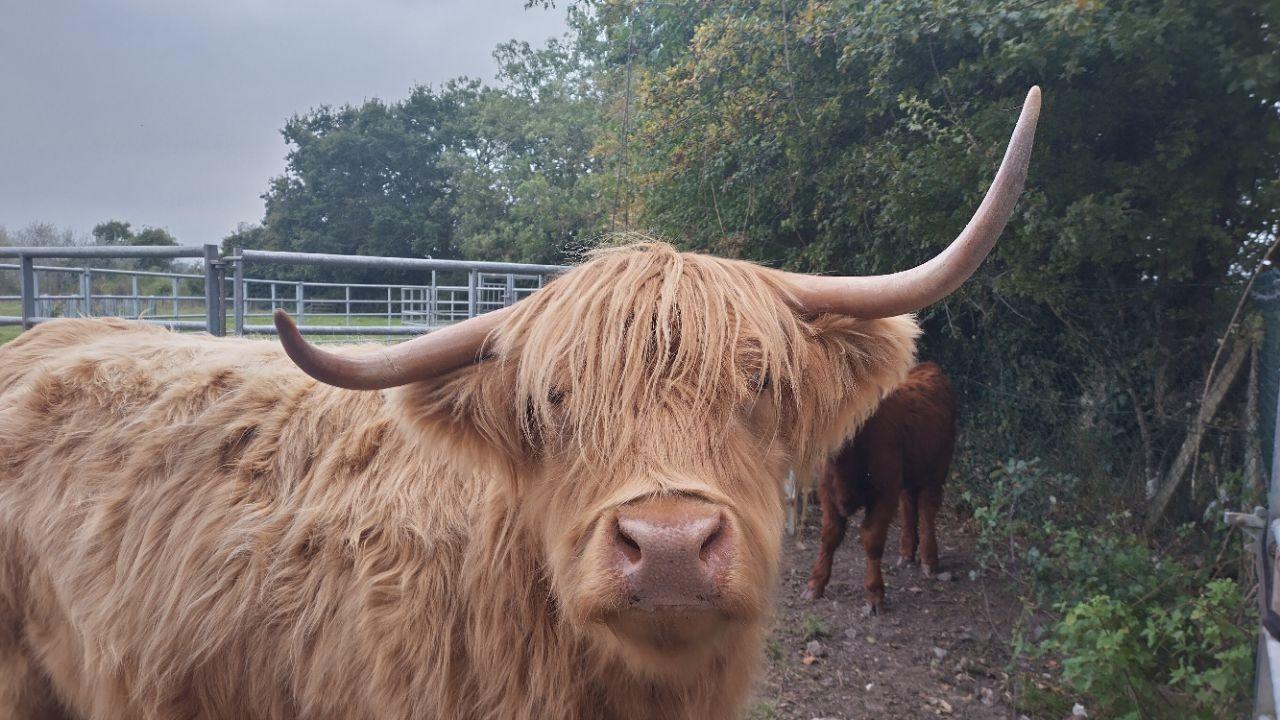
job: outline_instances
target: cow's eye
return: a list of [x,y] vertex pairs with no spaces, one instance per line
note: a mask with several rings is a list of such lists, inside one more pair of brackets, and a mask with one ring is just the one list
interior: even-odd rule
[[554,406],[557,406],[561,404],[564,398],[564,391],[558,388],[553,388],[549,390],[547,398],[548,403]]
[[771,377],[767,371],[763,373],[751,376],[748,382],[749,388],[753,394],[758,394],[769,390],[772,385]]

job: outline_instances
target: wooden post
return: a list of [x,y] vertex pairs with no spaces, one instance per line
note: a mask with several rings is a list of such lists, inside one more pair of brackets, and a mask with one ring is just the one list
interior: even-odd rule
[[[1221,372],[1214,380],[1163,483],[1156,491],[1151,499],[1149,512],[1144,525],[1144,532],[1149,534],[1162,517],[1174,495],[1193,464],[1208,422],[1212,419],[1231,386],[1238,375],[1251,347],[1251,340],[1237,339],[1231,353],[1223,365]],[[1277,507],[1277,488],[1273,481],[1271,500],[1273,508]],[[1280,442],[1280,422],[1277,422],[1276,440]]]

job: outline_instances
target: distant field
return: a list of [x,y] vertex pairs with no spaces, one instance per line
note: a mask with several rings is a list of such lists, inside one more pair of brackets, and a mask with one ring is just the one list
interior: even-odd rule
[[[0,303],[0,315],[7,316],[11,315],[14,316],[20,315],[20,304],[15,301],[4,301]],[[15,338],[20,332],[22,328],[15,326],[0,326],[0,344],[5,343]]]
[[[353,317],[348,320],[344,315],[323,314],[306,314],[301,319],[300,325],[317,325],[340,326],[348,324],[359,327],[386,327],[388,323],[385,315],[373,317]],[[382,342],[396,342],[408,336],[383,336],[343,335],[341,336],[313,336],[316,342],[327,343]],[[250,336],[262,338],[271,336],[253,332],[253,326],[267,326],[271,321],[266,317],[254,317],[246,319],[246,327]],[[0,302],[0,316],[17,316],[21,314],[20,304],[15,301]],[[0,326],[0,345],[15,338],[22,330],[16,326]],[[180,310],[185,314],[199,315],[203,308],[184,305]],[[391,326],[401,326],[402,322],[398,316],[392,316]],[[233,316],[229,313],[227,317],[227,329],[233,328]]]

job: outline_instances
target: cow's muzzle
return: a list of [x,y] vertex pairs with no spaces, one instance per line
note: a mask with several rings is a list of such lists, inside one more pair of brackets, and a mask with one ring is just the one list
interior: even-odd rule
[[626,606],[633,610],[661,612],[714,611],[719,603],[722,587],[735,556],[734,532],[724,509],[717,505],[700,499],[683,496],[662,496],[631,503],[619,508],[613,530],[613,561],[619,575],[626,581]]

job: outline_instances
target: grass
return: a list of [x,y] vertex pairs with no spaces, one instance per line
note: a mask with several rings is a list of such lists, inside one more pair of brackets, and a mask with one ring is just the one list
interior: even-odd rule
[[774,720],[781,717],[779,713],[778,704],[776,700],[760,700],[747,708],[746,717],[749,720]]
[[805,641],[826,637],[829,633],[827,628],[820,618],[810,614],[806,614],[802,620],[802,635]]
[[[17,337],[20,333],[22,328],[18,326],[0,326],[0,344],[3,344]],[[20,303],[13,301],[4,301],[0,303],[0,316],[16,316],[20,315]]]
[[[356,327],[384,327],[388,325],[386,316],[352,317],[348,320],[344,315],[338,314],[309,313],[295,319],[301,326],[337,326],[348,325]],[[395,342],[402,340],[407,336],[375,336],[353,335],[316,336],[318,342],[331,343],[368,342],[372,341]],[[266,326],[270,324],[270,319],[266,317],[246,318],[247,335],[258,338],[273,337],[268,334],[252,332],[254,326]],[[0,302],[0,316],[18,316],[22,313],[20,303],[12,301]],[[0,345],[17,337],[22,332],[19,326],[0,326]],[[203,312],[203,305],[184,303],[178,309],[183,314],[197,315]],[[398,315],[393,315],[390,326],[397,327],[403,324]],[[234,326],[233,314],[228,313],[226,323],[229,330]],[[183,318],[193,320],[197,318]]]

